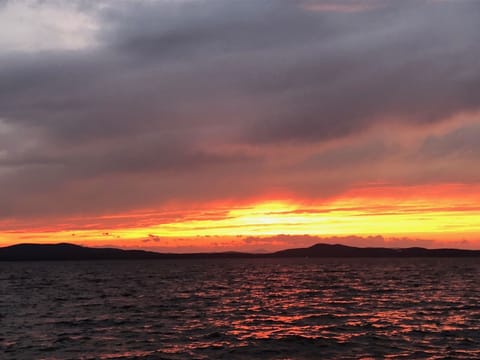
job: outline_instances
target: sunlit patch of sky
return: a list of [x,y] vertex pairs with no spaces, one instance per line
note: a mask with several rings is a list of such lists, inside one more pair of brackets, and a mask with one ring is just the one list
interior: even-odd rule
[[71,2],[67,1],[7,1],[0,6],[0,22],[1,26],[0,39],[0,53],[6,53],[14,51],[33,52],[45,50],[56,50],[60,49],[75,50],[96,45],[95,34],[99,27],[97,21],[93,15],[87,12],[79,11],[75,1]]

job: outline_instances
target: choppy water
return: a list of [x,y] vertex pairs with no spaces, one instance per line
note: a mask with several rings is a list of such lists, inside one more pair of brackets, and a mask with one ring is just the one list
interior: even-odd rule
[[133,358],[144,359],[333,359],[386,358],[480,358],[480,267],[478,259],[329,259],[265,260],[141,261],[0,263],[0,359],[102,359]]

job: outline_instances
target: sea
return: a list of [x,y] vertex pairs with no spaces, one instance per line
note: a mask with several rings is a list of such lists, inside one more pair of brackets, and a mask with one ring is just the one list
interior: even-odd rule
[[237,259],[48,262],[0,262],[0,359],[262,359],[480,359],[480,260],[472,258],[344,259],[301,258],[297,259]]

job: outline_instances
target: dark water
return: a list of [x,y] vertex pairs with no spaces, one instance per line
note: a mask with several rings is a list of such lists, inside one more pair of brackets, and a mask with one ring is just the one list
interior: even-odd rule
[[465,359],[480,358],[480,265],[477,259],[362,259],[260,260],[67,262],[0,263],[0,359],[108,359],[127,358],[150,359],[340,359],[397,358]]

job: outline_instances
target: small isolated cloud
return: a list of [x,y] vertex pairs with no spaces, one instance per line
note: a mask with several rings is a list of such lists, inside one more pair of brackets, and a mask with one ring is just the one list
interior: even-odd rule
[[308,0],[301,2],[301,7],[306,10],[310,11],[319,12],[329,12],[348,13],[352,13],[366,11],[374,9],[383,6],[387,0],[338,0],[334,1],[316,0]]
[[161,238],[160,237],[153,234],[149,234],[148,237],[149,238],[144,239],[143,242],[146,243],[152,242],[156,243],[161,242]]

